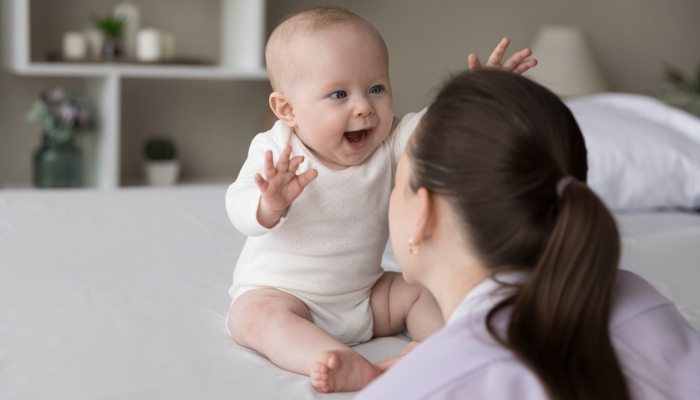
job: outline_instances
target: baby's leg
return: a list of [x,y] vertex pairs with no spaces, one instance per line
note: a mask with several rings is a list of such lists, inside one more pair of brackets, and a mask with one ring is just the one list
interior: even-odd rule
[[[373,314],[373,332],[375,337],[389,336],[398,333],[407,328],[409,334],[414,341],[421,342],[442,328],[445,324],[441,311],[434,297],[426,290],[418,286],[408,284],[400,273],[392,272],[386,272],[373,286],[370,299],[370,304]],[[391,362],[379,364],[382,368],[394,364]]]
[[312,323],[311,313],[304,303],[293,295],[279,290],[265,288],[247,291],[235,300],[229,311],[228,327],[234,339],[241,345],[257,351],[267,357],[275,364],[283,369],[312,377],[312,385],[321,392],[359,390],[381,373],[378,368],[325,331]]

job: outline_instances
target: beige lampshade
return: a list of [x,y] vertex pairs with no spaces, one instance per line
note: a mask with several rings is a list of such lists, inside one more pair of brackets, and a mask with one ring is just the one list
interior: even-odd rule
[[545,86],[561,97],[574,97],[608,91],[608,89],[585,38],[584,32],[575,27],[561,26],[543,26],[538,32],[532,45],[533,57],[538,60],[538,65],[526,73],[528,77]]

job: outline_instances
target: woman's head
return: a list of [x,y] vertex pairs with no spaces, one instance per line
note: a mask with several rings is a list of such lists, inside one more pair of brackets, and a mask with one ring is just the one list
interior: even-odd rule
[[[490,70],[458,74],[446,84],[421,120],[400,164],[390,215],[395,250],[408,279],[421,283],[441,273],[439,265],[421,265],[418,259],[400,248],[400,241],[412,240],[414,246],[437,246],[429,236],[449,216],[458,227],[455,231],[466,254],[475,259],[489,275],[504,270],[525,270],[531,278],[518,287],[514,294],[491,311],[488,321],[501,310],[512,312],[505,338],[491,331],[538,375],[553,398],[626,398],[627,392],[607,331],[612,289],[619,259],[619,236],[612,215],[586,185],[587,163],[584,139],[572,114],[556,96],[538,84],[517,75]],[[423,218],[409,223],[400,221],[399,210],[415,210]],[[556,185],[566,176],[577,178],[559,196]],[[450,210],[436,212],[442,203]],[[439,213],[443,221],[434,221]]]

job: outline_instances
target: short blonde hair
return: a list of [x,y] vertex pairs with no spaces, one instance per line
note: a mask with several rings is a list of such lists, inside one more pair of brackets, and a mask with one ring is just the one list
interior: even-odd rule
[[274,29],[268,40],[265,51],[266,64],[273,90],[277,91],[282,88],[286,77],[284,71],[288,70],[286,66],[287,59],[285,51],[295,35],[302,32],[314,32],[349,23],[354,24],[369,33],[376,38],[382,47],[388,58],[388,51],[384,40],[372,24],[356,14],[343,8],[334,6],[315,6],[296,11],[283,18]]

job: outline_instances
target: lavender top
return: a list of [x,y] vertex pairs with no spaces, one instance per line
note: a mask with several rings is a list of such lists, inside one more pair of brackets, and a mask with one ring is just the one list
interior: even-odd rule
[[[486,399],[516,398],[521,399],[548,399],[547,395],[534,373],[516,359],[513,354],[495,341],[486,330],[485,321],[486,313],[507,293],[495,290],[500,287],[495,281],[488,279],[477,286],[468,294],[452,315],[445,328],[420,345],[387,372],[358,394],[357,400],[400,398],[405,399],[453,399],[457,398]],[[642,278],[628,271],[620,270],[615,287],[610,327],[611,339],[623,369],[633,399],[700,399],[700,337],[680,314],[673,303],[658,292]],[[507,313],[500,313],[494,319],[494,327],[503,329],[508,321]]]

